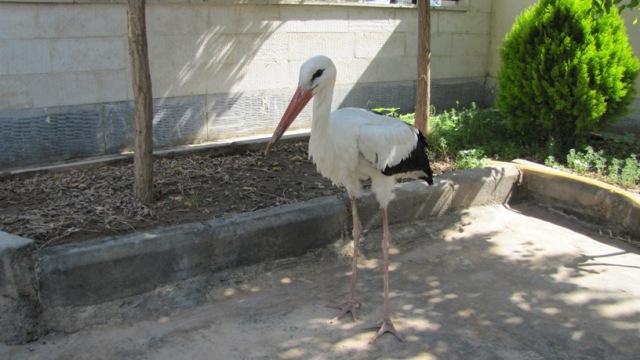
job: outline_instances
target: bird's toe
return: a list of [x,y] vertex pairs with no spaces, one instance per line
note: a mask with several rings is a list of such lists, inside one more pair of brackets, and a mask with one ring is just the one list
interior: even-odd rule
[[332,324],[336,322],[345,317],[347,313],[351,313],[352,319],[355,322],[357,319],[357,309],[361,309],[361,303],[356,300],[349,300],[346,302],[341,304],[333,305],[326,305],[331,308],[336,308],[340,310],[337,316],[333,318],[330,322]]
[[388,332],[394,335],[399,341],[404,342],[406,341],[402,335],[397,331],[391,320],[384,320],[380,323],[377,323],[373,325],[364,327],[367,329],[375,328],[379,329],[375,335],[370,339],[369,344],[372,344],[376,342],[376,340],[384,334]]

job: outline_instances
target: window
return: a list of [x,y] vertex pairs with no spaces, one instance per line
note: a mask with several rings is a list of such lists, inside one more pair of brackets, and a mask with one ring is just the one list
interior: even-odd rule
[[[356,2],[368,4],[385,4],[408,5],[416,5],[417,0],[326,0],[332,2]],[[437,8],[466,9],[468,4],[468,0],[430,0],[432,6]]]
[[[416,4],[418,0],[360,0],[360,2],[373,3],[377,3],[384,4],[382,3],[401,4]],[[441,6],[454,5],[459,1],[455,0],[430,0],[432,6],[436,6],[437,7]]]

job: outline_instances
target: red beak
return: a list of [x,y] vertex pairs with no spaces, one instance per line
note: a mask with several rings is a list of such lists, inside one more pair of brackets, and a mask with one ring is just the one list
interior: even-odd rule
[[283,135],[288,128],[293,122],[313,96],[312,89],[304,89],[299,86],[289,104],[282,118],[269,141],[264,150],[264,155],[269,155],[271,148]]

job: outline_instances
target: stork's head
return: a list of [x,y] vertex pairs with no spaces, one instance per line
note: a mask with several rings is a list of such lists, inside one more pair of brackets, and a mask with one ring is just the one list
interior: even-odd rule
[[299,81],[298,88],[312,90],[313,94],[314,95],[321,91],[325,86],[332,86],[335,84],[336,74],[336,69],[331,59],[322,55],[309,58],[300,68]]
[[274,132],[264,151],[264,155],[268,155],[272,146],[282,137],[284,133],[293,122],[313,96],[321,92],[328,86],[334,86],[336,77],[336,69],[330,58],[321,55],[310,58],[301,66],[300,70],[298,87],[285,112]]

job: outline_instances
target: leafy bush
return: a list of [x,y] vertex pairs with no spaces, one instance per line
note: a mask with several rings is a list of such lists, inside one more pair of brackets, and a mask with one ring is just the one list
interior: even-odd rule
[[[435,157],[454,162],[457,169],[482,167],[487,164],[488,158],[510,160],[520,157],[535,161],[542,162],[551,167],[575,172],[582,175],[594,176],[599,179],[633,189],[640,187],[640,164],[637,159],[640,143],[632,133],[622,136],[606,136],[597,141],[593,141],[595,148],[591,146],[583,147],[583,151],[570,150],[560,154],[554,141],[548,141],[543,147],[530,136],[519,136],[510,130],[505,115],[494,109],[482,109],[473,105],[468,109],[452,109],[439,114],[432,114],[430,118],[430,132],[427,137],[429,148]],[[378,108],[373,110],[389,116],[397,117],[408,123],[413,123],[414,114],[398,114],[398,108]],[[561,155],[564,160],[561,165],[553,155]]]
[[533,153],[547,151],[539,149],[539,145],[530,141],[530,137],[515,133],[509,126],[507,117],[495,108],[479,108],[473,103],[470,109],[453,109],[434,116],[430,120],[430,132],[427,139],[431,147],[446,158],[455,158],[460,151],[475,149],[481,150],[485,154],[497,160],[509,160]]
[[615,8],[598,16],[591,8],[591,1],[575,0],[540,0],[517,18],[510,33],[505,38],[500,51],[502,66],[498,76],[500,90],[496,102],[498,109],[509,115],[511,128],[521,133],[540,137],[541,141],[554,140],[560,151],[582,144],[590,133],[620,119],[625,113],[635,94],[635,81],[640,70],[640,62],[635,56],[630,46],[623,21]]
[[[460,157],[460,152],[476,149],[496,160],[509,160],[537,152],[538,148],[528,142],[529,138],[520,136],[509,128],[507,119],[501,112],[494,108],[480,108],[473,104],[467,109],[453,109],[437,114],[432,109],[427,140],[430,150],[448,160],[454,160]],[[398,114],[398,108],[374,108],[375,112],[389,116],[397,117],[406,122],[413,124],[415,114]]]

